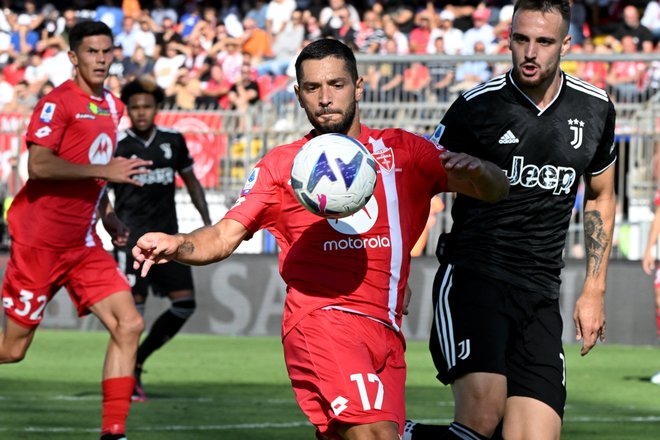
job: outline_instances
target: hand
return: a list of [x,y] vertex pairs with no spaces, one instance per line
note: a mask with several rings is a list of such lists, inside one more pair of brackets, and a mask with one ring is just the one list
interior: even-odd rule
[[576,303],[573,318],[576,329],[576,341],[582,340],[581,356],[585,356],[594,347],[599,338],[601,342],[605,340],[606,327],[605,322],[605,314],[604,295],[596,294],[591,292],[583,291]]
[[646,254],[645,255],[642,261],[642,265],[644,272],[648,275],[652,275],[652,273],[655,268],[655,258],[650,252]]
[[143,168],[151,165],[152,161],[145,160],[137,158],[114,157],[106,166],[106,173],[105,178],[110,182],[132,184],[138,186],[143,186],[143,182],[132,178],[133,175],[146,174],[150,173],[149,169]]
[[137,243],[132,249],[132,254],[134,258],[133,269],[138,270],[142,264],[141,276],[145,277],[153,264],[163,264],[172,260],[176,257],[179,248],[180,242],[179,236],[165,234],[154,232],[145,234],[138,239]]
[[106,230],[111,236],[113,245],[120,247],[124,246],[127,244],[130,231],[128,227],[118,218],[114,212],[110,212],[110,213],[102,218],[102,222]]
[[447,174],[452,174],[455,180],[470,180],[475,176],[482,174],[483,166],[482,161],[478,158],[469,155],[465,153],[461,153],[445,151],[439,155]]
[[404,297],[402,308],[402,314],[407,316],[409,312],[408,308],[410,303],[412,292],[411,288],[410,287],[408,283],[405,288]]

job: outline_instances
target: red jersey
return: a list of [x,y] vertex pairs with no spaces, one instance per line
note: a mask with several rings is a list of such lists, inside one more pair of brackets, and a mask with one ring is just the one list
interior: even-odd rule
[[[28,180],[16,196],[8,213],[9,230],[12,239],[24,245],[40,248],[54,249],[101,245],[100,240],[95,231],[96,209],[107,181],[96,179],[58,180],[46,179]],[[116,145],[117,124],[124,111],[123,103],[109,92],[105,91],[105,98],[93,97],[83,91],[70,79],[41,99],[33,112],[26,134],[27,145],[33,144],[52,149],[57,156],[70,162],[80,164],[106,164],[112,159]]]
[[290,175],[293,159],[304,143],[313,137],[312,133],[293,143],[274,148],[255,166],[237,202],[225,217],[238,221],[253,233],[262,228],[269,230],[275,237],[280,247],[279,268],[287,288],[282,332],[285,336],[305,314],[320,308],[331,307],[366,315],[386,323],[398,331],[401,323],[403,297],[410,269],[410,252],[427,222],[431,198],[436,194],[447,190],[447,176],[439,156],[444,149],[421,137],[400,129],[372,130],[363,125],[358,139],[372,153],[378,165],[378,177],[374,195],[360,212],[342,219],[324,219],[309,212],[297,201],[291,187]]

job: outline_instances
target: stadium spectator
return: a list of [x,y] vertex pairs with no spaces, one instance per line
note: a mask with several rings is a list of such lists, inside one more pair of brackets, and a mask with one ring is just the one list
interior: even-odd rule
[[42,86],[48,79],[48,74],[43,65],[43,56],[38,52],[32,52],[29,57],[24,75],[24,79],[28,86],[29,92],[33,94],[35,97]]
[[195,107],[201,109],[226,109],[229,107],[228,98],[229,91],[233,84],[226,79],[222,67],[214,63],[210,68],[210,78],[206,81],[200,81],[200,93],[195,102]]
[[660,41],[660,3],[656,0],[652,0],[647,3],[643,15],[641,19],[641,24],[650,30],[653,35],[655,45]]
[[384,2],[385,6],[383,11],[384,17],[389,17],[396,25],[398,30],[407,36],[413,29],[415,25],[415,11],[409,1],[399,0]]
[[303,21],[305,25],[305,40],[314,41],[322,37],[322,31],[317,17],[304,11],[303,14]]
[[491,54],[494,49],[494,43],[495,39],[494,28],[488,22],[491,14],[489,8],[476,8],[472,15],[473,23],[473,27],[467,30],[463,36],[463,44],[461,54],[468,55],[474,54],[475,44],[478,42],[483,42],[485,53]]
[[164,93],[150,77],[141,77],[124,85],[121,91],[121,99],[126,106],[132,126],[121,135],[115,156],[127,158],[137,157],[151,162],[149,168],[152,174],[160,174],[160,179],[143,179],[144,185],[139,187],[125,184],[111,184],[115,197],[115,211],[118,217],[130,230],[126,243],[115,247],[114,253],[119,266],[127,276],[138,311],[143,315],[150,286],[155,296],[167,297],[170,301],[170,308],[164,311],[153,324],[147,336],[138,347],[134,374],[135,384],[132,401],[145,401],[147,396],[142,385],[142,373],[145,362],[152,354],[175,336],[194,312],[196,307],[191,267],[174,262],[155,268],[147,278],[140,277],[133,267],[132,249],[140,235],[152,229],[170,233],[178,232],[175,198],[175,173],[181,177],[200,216],[204,225],[211,225],[208,208],[203,189],[193,170],[193,161],[182,133],[169,128],[163,129],[155,125],[155,118],[164,99]]
[[[608,71],[608,62],[594,60],[592,61],[581,61],[578,66],[576,76],[599,88],[604,89],[606,88],[606,79]],[[589,54],[605,54],[609,52],[604,45],[595,46],[592,39],[586,39],[583,44],[583,52]]]
[[[359,31],[360,25],[360,16],[356,8],[352,5],[344,0],[328,0],[328,5],[321,10],[318,17],[321,28],[327,29],[329,35],[348,25],[353,29],[353,33]],[[349,17],[345,17],[347,13]]]
[[189,69],[184,66],[178,68],[176,80],[165,92],[167,97],[174,98],[174,107],[183,110],[194,110],[196,99],[199,95],[201,81]]
[[165,53],[156,60],[154,66],[154,75],[159,86],[165,90],[168,90],[174,83],[176,81],[178,70],[183,64],[185,60],[185,56],[177,50],[179,46],[176,42],[168,42],[166,48]]
[[253,80],[252,75],[252,69],[250,64],[244,63],[241,68],[241,76],[239,80],[231,86],[228,95],[228,101],[231,109],[235,109],[243,113],[247,112],[248,107],[259,102],[259,87],[256,81]]
[[439,26],[431,31],[429,38],[429,46],[427,46],[427,53],[431,54],[435,54],[435,42],[438,37],[442,37],[444,52],[449,55],[455,55],[460,54],[463,46],[463,32],[452,25],[455,17],[453,13],[447,10],[443,10],[439,15]]
[[[103,413],[101,431],[101,440],[125,439],[125,422],[129,409],[134,380],[132,375],[139,335],[144,325],[130,294],[130,288],[114,261],[103,248],[94,228],[89,229],[99,214],[106,229],[117,243],[125,241],[125,227],[117,218],[104,191],[106,181],[140,185],[135,176],[146,173],[142,168],[150,163],[139,159],[113,160],[112,153],[115,145],[117,124],[124,108],[118,99],[104,91],[103,84],[111,59],[112,31],[102,22],[82,22],[70,31],[71,57],[77,72],[75,78],[53,91],[35,107],[27,132],[29,179],[13,200],[8,215],[9,229],[12,237],[11,260],[7,267],[2,294],[5,314],[4,329],[0,339],[0,363],[17,362],[23,359],[42,320],[44,307],[61,287],[66,287],[80,315],[94,313],[109,331],[110,337],[103,369]],[[90,117],[76,119],[76,124],[69,123],[79,113]],[[97,69],[102,66],[104,71],[102,76]]]
[[[478,84],[487,81],[491,76],[491,68],[487,61],[480,60],[469,60],[458,63],[455,75],[456,83],[449,88],[452,93],[461,93],[474,87]],[[485,53],[485,47],[483,41],[476,41],[474,45],[473,54],[477,56],[483,56]]]
[[[156,39],[155,34],[153,30],[155,26],[148,14],[142,14],[139,18],[136,32],[137,43],[136,47],[140,47],[144,50],[146,57],[153,57],[155,53]],[[132,55],[127,54],[130,58]]]
[[363,19],[360,25],[360,28],[355,37],[355,44],[360,53],[373,54],[377,54],[386,38],[386,36],[382,27],[382,21],[379,15],[371,9],[364,12]]
[[36,94],[32,92],[27,81],[23,80],[14,86],[13,95],[11,101],[3,106],[0,104],[0,109],[4,112],[12,112],[26,114],[33,110],[38,101]]
[[243,18],[249,18],[253,20],[258,28],[265,31],[266,29],[266,20],[268,8],[268,3],[264,0],[243,0],[243,10],[245,14]]
[[166,52],[165,47],[171,42],[181,44],[183,43],[183,37],[175,30],[175,21],[168,17],[164,17],[160,28],[155,32],[156,40],[156,45],[154,55],[154,59],[157,59]]
[[[606,83],[609,90],[617,101],[637,102],[639,99],[642,84],[642,80],[647,68],[646,63],[640,61],[629,60],[625,61],[616,61],[612,62],[606,79]],[[637,53],[637,47],[633,35],[624,35],[620,41],[623,53],[633,56]]]
[[[431,79],[430,87],[431,91],[435,96],[438,102],[447,102],[449,98],[449,87],[453,84],[455,77],[455,64],[449,62],[437,60],[433,60],[426,63],[429,70],[429,74]],[[442,36],[438,36],[435,41],[434,50],[434,54],[442,55],[446,54],[444,46],[444,40]]]
[[[403,430],[405,414],[405,375],[404,344],[400,329],[403,308],[407,306],[406,285],[410,262],[410,251],[427,220],[431,198],[440,191],[458,191],[478,199],[494,201],[505,197],[508,184],[501,170],[490,163],[443,151],[422,137],[397,129],[373,130],[360,124],[358,102],[362,96],[362,80],[358,78],[355,59],[351,49],[333,39],[321,39],[307,45],[296,61],[298,83],[296,95],[314,129],[300,140],[272,149],[254,168],[239,200],[220,222],[187,234],[147,233],[139,239],[133,255],[145,276],[157,264],[174,259],[187,264],[206,264],[228,258],[240,243],[265,227],[278,239],[281,273],[288,286],[282,330],[285,363],[300,407],[317,429],[317,438],[371,438],[398,440]],[[323,242],[345,239],[335,220],[325,221],[307,211],[295,198],[288,182],[293,158],[303,144],[318,134],[335,132],[352,136],[384,157],[396,157],[397,167],[415,171],[403,173],[383,184],[388,162],[379,165],[383,171],[371,203],[390,213],[376,216],[360,237],[394,243],[384,248],[351,248],[344,251],[323,251]],[[382,393],[373,394],[364,387],[367,381],[377,384]]]
[[640,23],[640,17],[638,9],[632,5],[627,5],[623,11],[623,21],[616,30],[613,36],[621,42],[625,36],[631,36],[636,46],[637,51],[644,52],[653,52],[653,35],[649,29]]
[[243,55],[240,51],[239,41],[234,38],[228,37],[215,44],[209,53],[212,57],[219,48],[220,50],[216,56],[217,62],[222,68],[227,79],[233,84],[239,80],[241,76],[241,68],[243,64]]
[[431,82],[431,78],[429,70],[425,63],[417,62],[413,62],[404,70],[403,77],[403,100],[406,102],[421,102],[425,101],[428,91],[429,86]]
[[71,79],[73,70],[73,66],[70,60],[68,53],[69,46],[67,41],[61,36],[55,36],[42,42],[48,47],[44,52],[44,56],[42,65],[48,76],[48,81],[56,87]]
[[153,76],[153,72],[155,63],[152,58],[146,56],[144,49],[141,47],[137,47],[133,55],[129,60],[124,71],[124,80],[130,80],[147,75]]
[[296,5],[295,0],[271,0],[268,5],[266,20],[266,30],[271,37],[276,37],[279,33],[283,31],[289,21],[294,10],[296,10]]
[[352,23],[351,15],[348,8],[344,6],[338,9],[334,18],[341,22],[341,26],[337,27],[329,25],[333,20],[327,23],[322,29],[322,35],[327,38],[327,37],[335,39],[340,41],[355,50],[356,49],[355,40],[357,32],[354,23]]
[[[396,55],[405,55],[409,53],[409,43],[405,34],[400,31],[398,26],[392,17],[386,14],[383,18],[383,28],[386,36],[385,45],[388,39],[394,41],[396,48]],[[387,51],[389,49],[381,45],[381,53]]]
[[[437,253],[440,265],[433,287],[434,320],[430,346],[440,381],[452,385],[455,403],[454,422],[445,427],[412,426],[412,439],[437,438],[560,439],[566,395],[565,358],[563,352],[559,292],[563,250],[579,181],[585,181],[584,226],[587,268],[582,293],[577,299],[573,316],[577,340],[582,342],[581,355],[586,355],[605,335],[604,299],[609,252],[611,248],[616,204],[614,181],[617,149],[613,147],[615,132],[615,110],[605,91],[562,73],[558,65],[570,46],[568,31],[571,11],[567,0],[517,0],[510,43],[513,70],[459,96],[446,113],[436,131],[439,143],[451,150],[492,157],[506,173],[511,184],[509,197],[500,203],[486,205],[458,195],[452,207],[453,231],[439,239]],[[571,168],[560,190],[536,178],[532,184],[526,170],[559,166]],[[548,124],[550,119],[563,123]]]
[[106,0],[96,7],[95,14],[95,20],[103,22],[110,27],[114,35],[117,35],[122,32],[124,13],[122,8],[116,4],[117,2],[113,0]]
[[123,79],[125,75],[127,67],[129,63],[129,58],[124,55],[123,48],[121,45],[114,45],[112,52],[113,57],[112,62],[109,69],[109,75],[115,75]]
[[125,16],[123,20],[122,30],[115,38],[114,44],[122,46],[124,56],[128,57],[132,56],[136,46],[140,43],[138,39],[139,37],[139,26],[135,22],[135,18],[130,16]]
[[187,41],[193,30],[199,21],[201,20],[200,9],[196,2],[189,1],[185,3],[185,7],[186,11],[180,18],[180,30],[179,32],[184,40]]
[[17,53],[23,54],[27,54],[36,49],[36,47],[40,37],[39,33],[31,29],[32,23],[32,19],[30,15],[26,14],[20,14],[17,19],[16,24],[16,30],[11,35],[11,42]]
[[238,38],[241,45],[241,49],[243,53],[248,53],[252,56],[255,63],[258,64],[265,60],[273,57],[273,51],[271,47],[271,43],[270,38],[264,29],[260,28],[257,24],[256,20],[250,16],[246,16],[243,20],[244,33]]
[[166,19],[173,23],[178,23],[178,14],[175,8],[173,8],[167,1],[167,6],[163,0],[153,0],[153,7],[150,12],[150,15],[156,26],[163,27]]
[[409,49],[411,54],[426,54],[430,39],[431,32],[434,25],[433,18],[426,9],[416,14],[416,26],[412,29],[408,38],[409,40]]

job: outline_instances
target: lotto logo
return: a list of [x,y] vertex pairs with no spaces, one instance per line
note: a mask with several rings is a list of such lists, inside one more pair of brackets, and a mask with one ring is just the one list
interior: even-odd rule
[[35,132],[35,136],[38,138],[42,138],[48,136],[50,133],[51,135],[52,130],[51,128],[47,126],[43,126]]

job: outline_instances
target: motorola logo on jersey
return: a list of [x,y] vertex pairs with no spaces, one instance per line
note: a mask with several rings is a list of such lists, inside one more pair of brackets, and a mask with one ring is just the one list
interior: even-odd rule
[[100,133],[91,145],[89,152],[89,160],[91,164],[102,165],[109,163],[112,158],[114,151],[113,142],[109,135],[105,133]]
[[379,213],[378,204],[375,197],[372,197],[364,208],[353,215],[339,219],[327,219],[330,226],[336,231],[349,237],[339,240],[329,240],[324,242],[323,247],[324,252],[351,249],[380,248],[387,248],[391,246],[389,237],[373,236],[375,237],[352,237],[350,236],[366,233],[375,225]]
[[538,187],[548,190],[552,190],[553,194],[557,195],[564,194],[569,194],[572,187],[576,180],[577,173],[573,168],[567,167],[558,167],[550,164],[539,167],[533,164],[524,165],[524,157],[520,156],[514,156],[511,171],[504,170],[512,186],[519,185],[527,188]]

